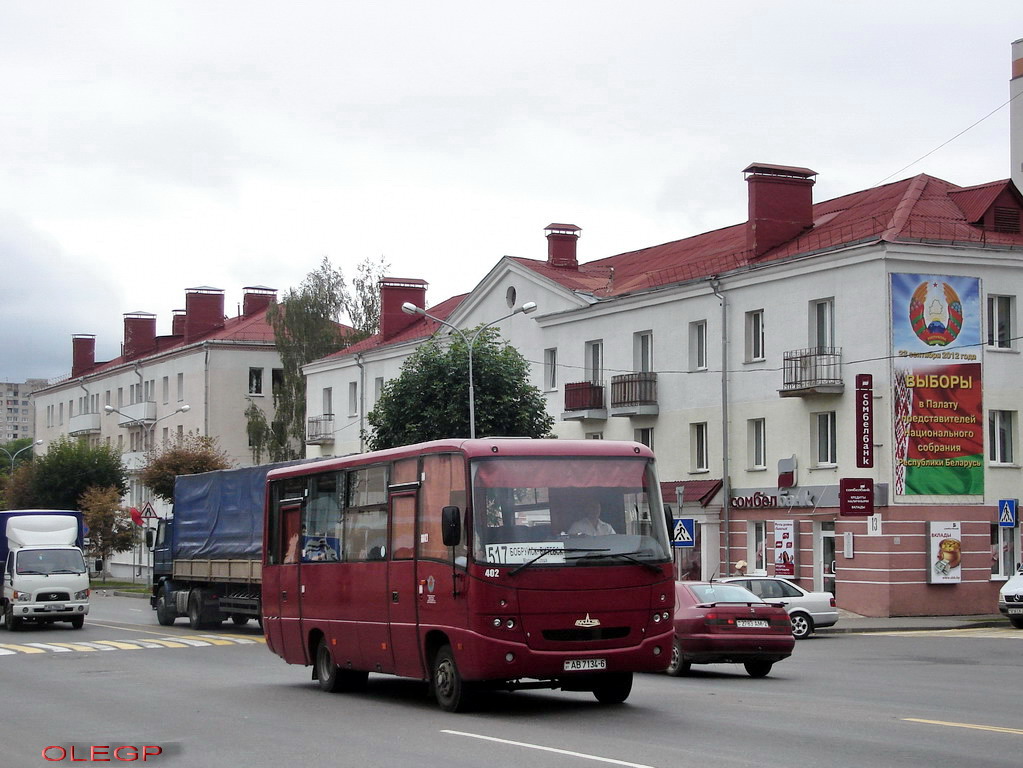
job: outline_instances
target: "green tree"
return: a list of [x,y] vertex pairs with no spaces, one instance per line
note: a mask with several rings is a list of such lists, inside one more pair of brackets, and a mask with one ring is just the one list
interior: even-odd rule
[[[367,438],[370,448],[376,450],[441,438],[469,436],[468,393],[468,346],[465,340],[456,337],[446,346],[433,339],[423,344],[403,364],[401,374],[384,386],[375,408],[366,418],[373,431]],[[551,436],[553,420],[547,413],[545,399],[541,391],[528,382],[528,361],[513,347],[501,341],[496,329],[488,328],[481,332],[473,345],[473,378],[477,436],[518,436],[538,438]]]
[[6,443],[0,447],[0,476],[5,475],[10,475],[12,470],[11,459],[16,456],[15,462],[17,466],[32,460],[34,452],[33,442],[31,438],[20,438]]
[[122,497],[127,491],[127,474],[118,451],[112,447],[102,445],[90,446],[87,442],[68,437],[61,437],[51,443],[46,453],[34,459],[31,465],[31,475],[28,488],[30,499],[19,499],[19,506],[49,509],[74,509],[83,493],[91,487],[113,487]]
[[88,537],[90,543],[86,549],[88,556],[100,558],[103,562],[103,580],[106,581],[106,566],[112,554],[130,549],[134,544],[141,529],[133,523],[127,510],[120,505],[121,494],[115,487],[92,487],[85,490],[78,502],[78,508],[82,510],[85,522],[89,531]]
[[230,468],[232,464],[229,456],[220,446],[217,438],[192,434],[188,434],[172,443],[165,444],[161,449],[153,449],[147,452],[145,465],[139,475],[140,482],[157,496],[169,502],[173,502],[174,482],[177,475],[194,474]]
[[[252,400],[245,410],[254,460],[258,463],[264,452],[274,462],[299,458],[304,452],[306,409],[305,380],[301,370],[304,365],[332,354],[376,332],[379,324],[380,309],[377,283],[388,267],[382,258],[376,262],[367,259],[358,265],[352,287],[348,285],[341,270],[334,267],[325,256],[318,269],[308,274],[297,289],[289,289],[280,302],[270,306],[266,316],[274,331],[276,347],[282,362],[282,375],[273,388],[274,417],[270,420]],[[344,315],[350,319],[352,329],[347,331],[340,321]]]

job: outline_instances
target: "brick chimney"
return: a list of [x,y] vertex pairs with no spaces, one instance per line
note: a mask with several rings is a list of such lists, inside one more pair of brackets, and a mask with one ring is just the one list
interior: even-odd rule
[[755,163],[744,169],[748,186],[748,197],[747,248],[753,252],[754,259],[798,236],[813,226],[813,210],[812,189],[816,172],[805,168]]
[[1011,178],[1018,190],[1023,191],[1023,38],[1012,43],[1011,53],[1012,59],[1011,79],[1009,85],[1011,103],[1010,108],[1010,142]]
[[72,339],[72,367],[71,376],[74,378],[85,374],[95,366],[95,335],[85,334],[73,334]]
[[126,360],[135,359],[155,350],[156,344],[156,316],[150,313],[142,312],[133,312],[124,314],[124,337],[122,353]]
[[270,288],[263,286],[249,286],[243,288],[244,294],[243,298],[242,313],[244,317],[249,317],[267,308],[276,298],[276,289]]
[[181,309],[172,310],[172,318],[171,335],[174,336],[183,337],[185,332],[185,321],[186,317],[185,310]]
[[578,264],[576,251],[581,229],[575,225],[552,223],[545,228],[548,245],[548,257],[547,262],[549,266],[557,268],[578,269]]
[[224,326],[224,293],[222,289],[208,287],[186,288],[186,303],[184,327],[184,343],[190,343],[214,330]]
[[416,321],[419,315],[407,315],[401,311],[402,303],[409,302],[420,308],[425,308],[425,297],[428,283],[422,280],[384,277],[379,282],[381,300],[380,333],[384,339],[392,337]]

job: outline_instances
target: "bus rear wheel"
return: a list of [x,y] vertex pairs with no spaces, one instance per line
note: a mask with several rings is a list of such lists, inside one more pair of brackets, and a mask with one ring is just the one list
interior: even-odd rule
[[629,672],[612,672],[601,674],[593,689],[593,693],[598,702],[605,704],[619,704],[624,702],[630,695],[633,683],[633,674]]
[[462,712],[469,711],[472,707],[475,692],[473,685],[464,681],[461,677],[450,645],[444,645],[438,649],[433,662],[431,676],[431,681],[435,699],[442,710],[453,712]]

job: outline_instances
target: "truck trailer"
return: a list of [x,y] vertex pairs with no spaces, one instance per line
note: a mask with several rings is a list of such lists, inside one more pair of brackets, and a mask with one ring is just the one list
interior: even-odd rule
[[4,563],[2,611],[6,628],[13,632],[26,625],[69,621],[74,629],[82,628],[89,609],[90,588],[88,571],[82,550],[84,539],[84,526],[81,512],[76,510],[0,510],[0,555]]
[[282,462],[272,464],[178,476],[175,481],[172,516],[158,521],[153,548],[153,586],[150,601],[161,625],[172,625],[178,617],[186,616],[192,629],[213,627],[228,619],[241,626],[251,619],[261,620],[261,565],[265,479],[269,470],[299,462]]

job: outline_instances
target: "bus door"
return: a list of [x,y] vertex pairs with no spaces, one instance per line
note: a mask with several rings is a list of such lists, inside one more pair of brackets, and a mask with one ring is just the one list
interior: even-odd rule
[[267,630],[274,648],[279,650],[281,656],[290,663],[304,663],[308,661],[302,637],[301,622],[300,566],[302,541],[301,530],[302,505],[298,503],[281,505],[279,531],[280,539],[277,545],[281,558],[279,565],[266,569],[264,576],[263,598],[266,604],[262,607],[266,615],[279,617]]
[[393,653],[396,675],[410,677],[422,677],[425,673],[417,638],[417,598],[415,546],[416,491],[391,493],[389,498],[390,516],[390,539],[388,571],[388,622],[390,633],[390,646]]

